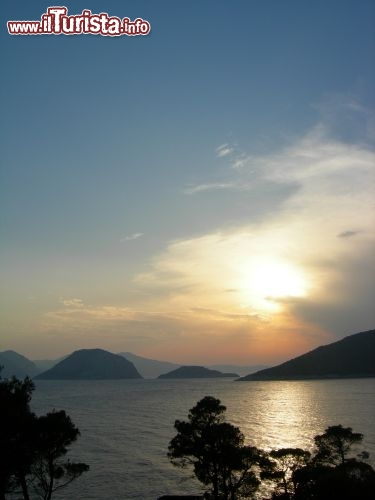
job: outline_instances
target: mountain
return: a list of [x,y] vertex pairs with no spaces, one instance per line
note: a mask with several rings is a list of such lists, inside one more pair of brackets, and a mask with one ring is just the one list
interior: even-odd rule
[[50,359],[37,360],[33,360],[33,362],[36,366],[37,367],[39,372],[43,372],[47,370],[48,370],[54,366],[59,362],[67,357],[68,356],[64,356],[57,359],[52,360]]
[[142,377],[131,362],[116,354],[100,349],[83,349],[74,352],[50,369],[42,373],[34,378],[47,380],[50,379],[54,380],[63,379],[81,380],[86,379],[92,380],[109,379],[138,379]]
[[128,352],[120,352],[119,355],[132,362],[141,375],[146,378],[156,378],[160,375],[172,370],[181,366],[181,365],[169,362],[145,358]]
[[[131,361],[143,377],[148,378],[156,378],[163,374],[178,368],[182,366],[180,364],[146,358],[129,352],[120,352],[118,354]],[[217,365],[206,365],[205,368],[226,372],[237,373],[242,376],[268,367],[263,365],[247,366],[224,364],[219,364]]]
[[348,336],[339,341],[323,346],[321,346],[307,353],[274,367],[259,371],[238,379],[242,381],[251,380],[284,380],[303,379],[326,378],[340,378],[375,377],[375,330],[372,330]]
[[23,378],[27,376],[34,377],[39,371],[35,364],[31,361],[22,355],[16,352],[11,350],[0,352],[0,366],[3,366],[3,370],[1,372],[1,376],[4,378],[15,376],[19,378]]
[[242,365],[222,364],[219,364],[215,365],[211,365],[207,366],[207,368],[220,371],[223,372],[232,372],[239,373],[240,376],[243,376],[247,374],[253,373],[260,370],[268,368],[268,366],[264,365],[248,365],[246,366]]
[[176,379],[199,378],[209,378],[230,377],[234,378],[239,376],[234,373],[223,373],[216,370],[212,370],[201,366],[182,366],[172,371],[157,377],[160,379]]

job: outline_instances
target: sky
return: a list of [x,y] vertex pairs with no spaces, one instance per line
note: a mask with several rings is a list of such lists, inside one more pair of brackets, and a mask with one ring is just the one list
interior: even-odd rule
[[19,36],[7,34],[7,20],[39,20],[51,5],[45,1],[4,0],[1,11],[0,236],[1,265],[0,350],[12,349],[32,359],[56,358],[77,349],[99,347],[115,352],[128,351],[144,356],[181,363],[274,364],[350,334],[374,328],[375,274],[374,230],[375,226],[375,90],[375,3],[370,0],[285,0],[127,1],[65,1],[69,15],[79,15],[84,9],[132,20],[142,18],[151,24],[151,32],[144,36],[57,35]]

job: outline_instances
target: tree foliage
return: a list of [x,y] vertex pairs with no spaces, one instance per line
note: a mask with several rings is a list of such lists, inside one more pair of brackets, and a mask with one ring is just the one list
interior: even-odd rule
[[187,421],[176,420],[175,427],[177,434],[170,442],[168,456],[174,465],[183,467],[191,465],[198,480],[208,487],[206,497],[214,499],[231,500],[242,498],[251,498],[258,487],[260,482],[257,473],[264,460],[263,453],[256,448],[244,445],[244,436],[238,428],[229,423],[224,421],[225,406],[221,404],[219,400],[207,395],[201,400],[189,412]]
[[363,460],[369,456],[366,452],[354,455],[355,447],[362,442],[363,434],[355,433],[350,427],[345,428],[340,425],[328,427],[324,433],[314,438],[315,449],[313,454],[300,448],[288,448],[274,449],[267,453],[254,447],[244,445],[244,436],[238,428],[225,421],[225,408],[218,399],[207,396],[196,404],[189,412],[187,421],[176,420],[175,427],[177,434],[170,442],[168,455],[173,464],[182,467],[191,466],[197,479],[207,487],[205,498],[217,500],[232,500],[244,498],[253,498],[262,480],[273,485],[272,500],[370,500],[374,499],[375,483],[375,470]]
[[34,386],[33,382],[28,378],[21,380],[13,377],[12,379],[0,379],[0,500],[4,500],[7,493],[21,491],[25,500],[30,500],[30,492],[35,493],[44,500],[50,500],[54,491],[65,486],[78,477],[89,468],[85,463],[74,463],[62,460],[68,451],[68,446],[74,442],[79,435],[79,431],[65,411],[55,411],[38,417],[30,410],[30,403]]
[[358,457],[362,459],[368,457],[367,451],[360,453],[357,457],[353,456],[353,448],[363,441],[363,434],[353,432],[352,428],[335,425],[327,428],[323,434],[315,436],[315,453],[310,461],[306,466],[296,470],[293,475],[294,482],[296,486],[294,499],[299,500],[308,500],[312,499],[327,500],[372,500],[375,489],[375,472],[370,465],[357,459]]
[[63,459],[68,451],[68,447],[79,437],[79,430],[73,423],[68,415],[63,411],[54,411],[38,418],[36,423],[35,434],[38,441],[35,446],[36,452],[31,471],[35,479],[43,500],[50,500],[53,492],[66,486],[90,468],[85,463],[71,463],[70,461],[64,462]]
[[269,451],[269,465],[262,474],[262,479],[269,479],[276,483],[275,495],[280,494],[287,498],[294,494],[296,487],[293,475],[295,471],[305,466],[309,463],[311,455],[309,451],[304,450],[300,448],[282,448]]
[[359,433],[354,433],[350,427],[346,428],[342,427],[342,425],[329,426],[322,435],[317,435],[314,439],[316,447],[316,454],[314,458],[315,462],[324,465],[337,465],[344,464],[348,459],[348,454],[352,449],[353,445],[361,443],[363,439],[363,435]]

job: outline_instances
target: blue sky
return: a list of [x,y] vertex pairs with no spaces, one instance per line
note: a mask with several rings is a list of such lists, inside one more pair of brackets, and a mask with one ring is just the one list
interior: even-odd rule
[[[1,81],[1,249],[3,272],[2,345],[34,357],[57,356],[75,348],[95,346],[191,362],[209,358],[213,361],[274,361],[304,348],[373,326],[369,297],[373,290],[368,282],[374,226],[373,185],[374,81],[374,1],[213,1],[197,2],[105,1],[65,2],[70,14],[79,14],[83,9],[150,21],[151,33],[145,37],[59,36],[10,36],[5,28],[8,20],[38,20],[50,5],[45,2],[5,1],[1,13],[2,76]],[[304,281],[299,290],[270,288],[248,292],[236,277],[259,263],[256,257],[279,228],[284,228],[262,265],[282,281]],[[334,293],[353,282],[353,276],[358,278],[355,297]],[[261,333],[268,329],[279,332],[280,350],[273,352],[274,337]],[[217,290],[237,289],[237,300],[223,298]],[[349,303],[353,305],[348,323],[338,312]],[[275,311],[260,305],[259,299],[279,304]],[[313,256],[306,247],[309,240],[317,247]],[[271,277],[263,274],[257,280],[269,282]],[[216,278],[230,262],[221,281]],[[228,315],[239,315],[228,325]],[[339,245],[350,240],[350,248]],[[237,256],[237,246],[245,249]]]

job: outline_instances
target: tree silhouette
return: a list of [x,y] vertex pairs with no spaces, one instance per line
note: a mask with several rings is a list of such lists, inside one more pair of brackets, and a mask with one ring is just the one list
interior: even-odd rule
[[322,435],[317,435],[314,439],[316,447],[316,453],[314,459],[315,462],[323,465],[337,465],[344,464],[348,459],[348,454],[351,450],[354,444],[360,443],[363,439],[363,435],[359,433],[354,433],[350,427],[346,428],[342,427],[342,425],[329,426]]
[[5,499],[5,494],[18,488],[22,489],[24,499],[29,500],[28,488],[27,486],[26,477],[30,472],[30,468],[34,454],[32,444],[33,438],[32,436],[36,417],[30,410],[29,404],[34,385],[30,378],[26,378],[22,381],[14,377],[11,379],[0,379],[0,451],[0,500]]
[[36,430],[35,434],[38,441],[36,448],[37,451],[31,469],[33,475],[37,480],[37,486],[42,494],[43,500],[50,500],[53,492],[66,486],[90,468],[86,464],[82,463],[72,463],[69,461],[65,462],[61,460],[68,451],[67,447],[75,441],[79,435],[79,430],[73,423],[68,415],[63,411],[54,411],[38,418],[36,425]]
[[90,468],[85,464],[61,460],[68,451],[67,447],[76,440],[80,431],[75,427],[70,418],[64,411],[54,412],[38,417],[30,410],[30,402],[34,386],[33,382],[28,378],[21,380],[14,377],[10,379],[0,380],[0,500],[5,500],[6,493],[21,491],[23,496],[24,500],[30,500],[30,490],[36,493],[44,500],[50,500],[53,492],[65,486]]
[[257,474],[265,459],[263,453],[255,447],[244,446],[244,436],[238,428],[224,421],[224,414],[226,409],[219,400],[207,395],[195,405],[189,412],[187,421],[175,420],[175,427],[177,434],[170,442],[168,455],[172,463],[177,466],[183,467],[191,465],[198,480],[210,488],[206,493],[206,498],[228,500],[234,500],[246,497],[251,498],[260,484]]
[[294,495],[296,487],[293,477],[295,471],[307,465],[310,459],[311,453],[300,448],[283,448],[281,449],[271,450],[269,453],[270,462],[268,467],[262,474],[262,479],[270,479],[276,483],[276,489],[273,497],[289,499]]
[[365,451],[353,458],[353,447],[362,442],[363,435],[341,425],[329,426],[323,434],[315,436],[315,452],[312,457],[310,452],[299,448],[282,448],[266,453],[254,447],[244,445],[244,436],[238,428],[225,421],[225,406],[217,399],[207,395],[195,405],[189,412],[187,421],[175,420],[176,435],[170,442],[168,456],[173,464],[182,467],[191,466],[197,479],[208,487],[204,498],[216,500],[234,500],[244,498],[253,498],[260,484],[260,479],[275,482],[275,488],[271,495],[273,500],[373,500],[375,488],[375,470],[362,460],[369,457]]
[[[336,425],[327,428],[323,434],[315,436],[316,452],[311,461],[307,466],[296,470],[293,474],[296,495],[292,498],[299,500],[311,500],[315,499],[324,500],[373,500],[375,488],[375,471],[370,465],[349,456],[353,446],[362,442],[364,436],[359,433],[354,433],[350,427],[345,428],[340,425]],[[365,451],[357,456],[364,460],[368,455]]]

